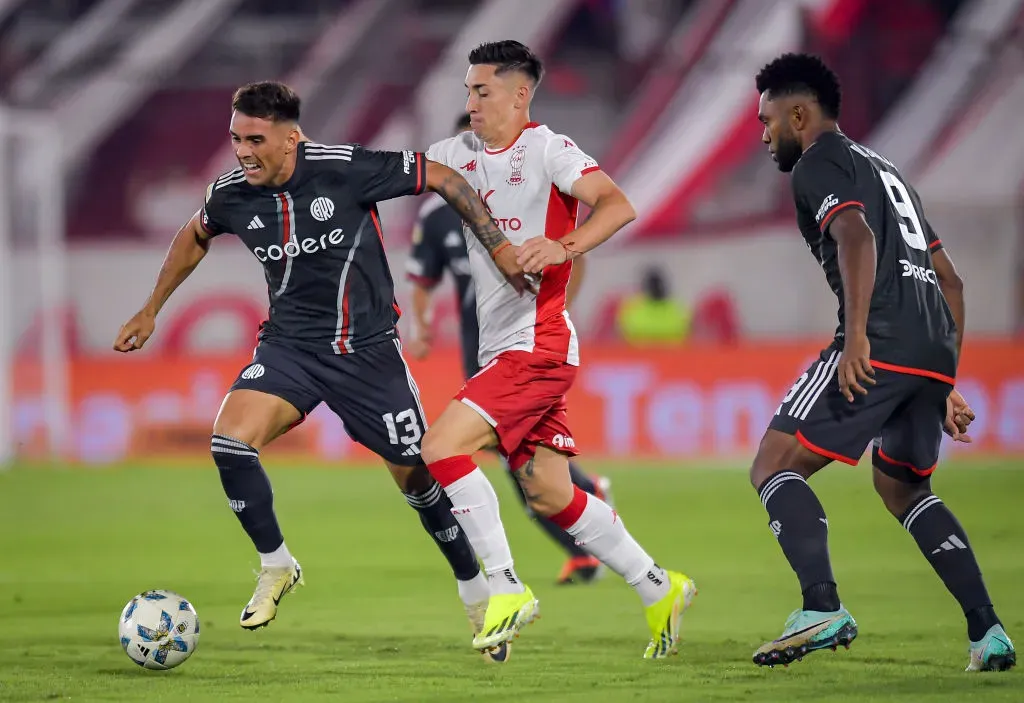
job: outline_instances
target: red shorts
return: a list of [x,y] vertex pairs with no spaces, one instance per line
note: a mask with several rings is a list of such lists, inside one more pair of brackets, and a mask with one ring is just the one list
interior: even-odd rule
[[542,356],[521,351],[509,351],[499,355],[468,380],[455,398],[475,410],[494,428],[499,440],[498,449],[507,459],[511,469],[516,470],[534,456],[537,445],[543,444],[570,456],[578,453],[567,423],[566,395],[576,376],[578,367]]

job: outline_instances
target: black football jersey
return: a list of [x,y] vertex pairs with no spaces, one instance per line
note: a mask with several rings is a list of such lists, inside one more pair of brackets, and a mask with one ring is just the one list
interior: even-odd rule
[[463,363],[471,371],[476,365],[479,329],[477,317],[475,288],[469,265],[467,248],[462,219],[440,196],[433,194],[424,204],[419,213],[412,240],[412,248],[407,264],[407,275],[427,288],[433,288],[440,282],[446,271],[450,271],[454,281],[459,303],[461,341],[464,358],[472,363]]
[[793,170],[792,184],[799,228],[810,251],[824,270],[825,276],[839,303],[836,345],[841,348],[845,322],[844,295],[836,241],[830,236],[829,226],[838,214],[852,207],[861,210],[876,239],[877,268],[867,325],[872,360],[896,370],[927,372],[952,379],[956,374],[955,323],[942,293],[932,263],[932,253],[943,246],[926,219],[918,195],[890,161],[838,132],[826,132],[803,154]]
[[422,153],[373,151],[354,145],[329,146],[306,142],[299,144],[295,170],[288,182],[276,188],[248,185],[240,168],[224,174],[208,187],[201,215],[202,226],[209,234],[234,233],[263,265],[270,303],[267,322],[262,323],[259,336],[315,353],[346,354],[393,336],[400,311],[395,299],[393,281],[385,253],[382,227],[375,203],[388,199],[421,193],[425,189],[426,159]]

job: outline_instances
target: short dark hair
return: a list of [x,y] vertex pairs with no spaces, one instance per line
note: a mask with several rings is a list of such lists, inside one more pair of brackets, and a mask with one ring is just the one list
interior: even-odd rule
[[279,82],[266,81],[247,84],[237,89],[232,100],[232,110],[251,117],[266,119],[276,122],[299,120],[301,101],[298,95],[288,86]]
[[841,103],[841,87],[837,76],[818,56],[802,53],[786,53],[764,66],[756,77],[756,86],[759,93],[768,92],[769,99],[784,95],[803,93],[810,94],[820,105],[825,116],[832,119],[838,119]]
[[462,113],[456,121],[455,126],[455,131],[463,131],[470,127],[471,121],[471,117],[469,113]]
[[495,42],[483,43],[472,50],[469,55],[469,62],[473,65],[483,64],[497,66],[496,73],[501,74],[511,71],[521,71],[529,77],[534,84],[538,84],[543,77],[544,69],[542,61],[525,45],[515,40],[504,40]]

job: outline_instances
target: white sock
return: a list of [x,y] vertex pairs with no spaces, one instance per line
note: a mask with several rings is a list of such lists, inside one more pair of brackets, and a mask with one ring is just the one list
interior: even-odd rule
[[478,466],[472,472],[444,487],[453,505],[452,512],[467,536],[484,567],[488,580],[491,594],[520,593],[524,591],[524,587],[514,572],[512,554],[501,522],[498,500],[492,486]]
[[465,581],[457,580],[459,597],[464,604],[468,606],[488,601],[490,594],[490,589],[487,578],[483,571],[480,571],[473,579]]
[[295,561],[287,548],[285,543],[283,542],[275,551],[268,553],[260,553],[261,568],[274,568],[289,567],[293,565]]
[[593,495],[587,495],[586,506],[579,518],[566,530],[585,549],[626,580],[637,592],[646,607],[659,601],[669,592],[670,584],[667,575],[644,550],[627,531],[622,521],[611,507]]

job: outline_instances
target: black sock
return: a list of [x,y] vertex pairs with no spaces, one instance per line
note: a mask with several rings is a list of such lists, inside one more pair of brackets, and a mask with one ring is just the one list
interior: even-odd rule
[[840,603],[831,567],[828,549],[828,522],[819,500],[801,475],[792,471],[780,471],[770,476],[757,491],[769,515],[769,527],[776,536],[792,568],[798,577],[803,595],[803,609],[827,612],[839,610]]
[[991,626],[1001,623],[996,616],[979,567],[964,530],[956,518],[938,497],[930,493],[912,504],[899,519],[905,529],[913,536],[919,547],[949,591],[959,603],[968,620],[968,634],[972,641],[979,641]]
[[418,512],[422,525],[431,536],[449,563],[456,578],[461,581],[473,580],[480,572],[480,566],[475,553],[467,537],[452,514],[452,502],[436,481],[428,490],[419,495],[404,494],[409,505]]
[[590,557],[589,553],[577,544],[574,538],[559,526],[546,518],[535,514],[528,504],[524,491],[511,471],[506,471],[514,485],[514,490],[528,515],[535,520],[539,527],[571,557]]
[[229,504],[258,551],[263,554],[272,553],[285,542],[273,509],[273,493],[269,479],[259,461],[259,452],[244,442],[228,437],[214,434],[212,438],[211,452],[218,469],[222,485],[229,500]]
[[569,461],[569,472],[572,483],[588,494],[596,495],[597,488],[593,480],[573,461]]

